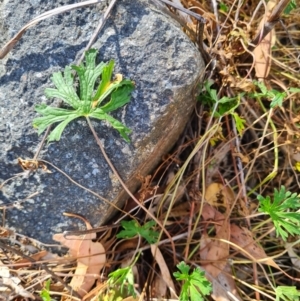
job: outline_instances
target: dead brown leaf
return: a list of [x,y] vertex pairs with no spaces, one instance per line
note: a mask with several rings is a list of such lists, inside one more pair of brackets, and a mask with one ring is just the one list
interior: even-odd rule
[[225,212],[230,208],[231,204],[233,204],[235,199],[235,196],[233,192],[229,186],[224,186],[223,184],[219,183],[212,183],[206,188],[205,195],[205,199],[211,206],[218,207],[223,207]]
[[[201,247],[200,253],[202,264],[202,268],[210,275],[214,278],[218,276],[222,271],[226,265],[227,259],[229,255],[229,247],[227,242],[220,241],[220,237],[217,237],[214,239],[209,238],[206,234],[203,234],[201,238],[200,245],[200,249]],[[218,234],[220,236],[229,236],[228,230],[230,230],[224,226],[225,230]]]
[[[32,265],[32,261],[27,260],[29,259],[23,258],[21,259],[20,259],[15,262],[16,266],[15,268],[17,269],[25,267],[28,267]],[[38,261],[45,257],[48,253],[46,250],[43,250],[30,256],[32,260]]]
[[30,159],[23,160],[22,158],[18,158],[18,163],[23,170],[26,171],[35,171],[39,169],[40,168],[44,171],[48,173],[52,173],[43,162],[38,160]]
[[230,236],[230,232],[229,221],[225,219],[225,216],[206,203],[203,207],[202,216],[204,220],[214,223],[215,229],[216,234],[214,238],[209,237],[207,233],[203,233],[200,242],[200,255],[203,262],[202,266],[206,272],[214,278],[218,276],[222,271],[226,265],[229,254],[229,244],[225,241],[229,241]]
[[[263,79],[267,77],[270,71],[271,65],[271,50],[272,46],[274,46],[276,38],[274,29],[273,28],[257,46],[253,51],[255,59],[254,63],[256,74],[256,75],[259,79]],[[259,33],[263,27],[265,22],[269,17],[271,14],[272,10],[276,3],[276,2],[272,0],[267,3],[267,9],[265,18],[262,19],[259,26],[258,31]]]
[[211,278],[207,275],[208,280],[212,282],[213,291],[211,296],[214,300],[219,301],[226,301],[230,300],[235,301],[242,301],[237,292],[236,285],[234,280],[231,274],[231,269],[228,263],[226,265],[223,270],[217,277],[213,278]]
[[232,246],[233,248],[251,260],[255,260],[258,262],[272,266],[278,269],[280,269],[278,265],[274,261],[273,259],[269,258],[265,252],[254,239],[251,231],[246,228],[237,226],[236,224],[230,224],[230,241],[238,247]]
[[[97,276],[99,275],[100,271],[105,264],[106,258],[105,250],[102,244],[98,242],[94,242],[91,240],[96,238],[96,233],[90,233],[85,235],[77,236],[73,235],[66,238],[65,239],[64,234],[55,234],[53,237],[54,240],[59,242],[68,248],[70,253],[73,258],[77,258],[77,267],[73,277],[71,281],[70,285],[81,297],[85,296],[93,285]],[[86,221],[87,230],[92,229],[90,224]]]
[[157,263],[160,269],[162,276],[163,274],[163,279],[161,279],[161,282],[165,282],[170,291],[171,298],[177,298],[176,294],[175,293],[175,287],[170,273],[167,265],[160,250],[157,246],[152,244],[151,247],[151,252]]

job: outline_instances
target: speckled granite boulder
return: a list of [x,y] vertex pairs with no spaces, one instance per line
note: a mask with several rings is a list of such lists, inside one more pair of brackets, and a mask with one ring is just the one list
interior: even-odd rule
[[[197,50],[173,20],[156,11],[146,0],[124,0],[117,3],[93,47],[99,49],[99,61],[107,61],[113,58],[116,62],[115,73],[120,73],[134,81],[136,85],[130,104],[112,114],[116,118],[123,121],[132,131],[130,144],[126,143],[115,130],[98,121],[92,122],[109,156],[122,177],[134,192],[138,187],[137,172],[146,176],[157,166],[163,154],[169,151],[182,131],[193,109],[195,88],[199,82],[204,66],[202,59]],[[17,164],[17,158],[29,159],[33,157],[41,141],[32,125],[32,121],[35,116],[34,105],[42,103],[57,103],[53,100],[47,100],[44,95],[45,88],[53,86],[50,79],[52,73],[76,61],[80,56],[103,13],[103,5],[98,4],[66,13],[41,22],[36,26],[29,29],[18,44],[0,63],[0,178],[1,182],[22,171]],[[50,242],[52,234],[60,231],[75,229],[82,225],[76,219],[66,218],[62,214],[65,210],[82,214],[95,226],[99,224],[113,212],[110,205],[72,183],[63,175],[49,165],[52,174],[37,172],[26,178],[18,178],[8,182],[0,192],[0,206],[23,200],[34,192],[38,192],[37,196],[22,202],[22,209],[11,206],[5,212],[6,225],[21,233],[45,242]],[[104,159],[85,121],[81,119],[70,124],[66,129],[60,141],[44,146],[40,158],[50,162],[65,172],[82,185],[96,192],[108,200],[120,206],[126,196]],[[35,0],[29,1],[10,0],[0,3],[0,46],[2,46],[27,22],[39,14],[55,7],[56,2],[51,0]],[[73,1],[59,1],[60,5],[73,3]]]

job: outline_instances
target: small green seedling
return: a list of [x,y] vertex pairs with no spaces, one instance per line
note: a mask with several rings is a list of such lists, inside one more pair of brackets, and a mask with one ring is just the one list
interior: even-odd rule
[[205,278],[205,272],[200,270],[199,268],[194,269],[194,270],[190,275],[189,273],[190,267],[183,262],[180,262],[177,266],[180,272],[174,272],[173,274],[177,281],[182,281],[184,282],[182,286],[181,292],[179,298],[180,301],[200,301],[204,300],[203,296],[209,295],[211,293],[212,289],[211,283]]
[[135,298],[136,296],[134,288],[134,278],[132,269],[139,257],[139,254],[135,259],[130,266],[123,268],[118,269],[115,271],[111,272],[108,276],[108,284],[111,286],[115,287],[119,285],[120,287],[120,292],[123,296],[124,290],[126,287],[127,291],[127,295],[131,295]]
[[259,88],[261,92],[257,93],[254,93],[252,96],[256,98],[257,97],[263,97],[268,99],[271,100],[270,107],[273,108],[278,107],[282,107],[283,102],[286,97],[287,97],[287,93],[288,92],[292,93],[296,93],[300,92],[300,89],[298,88],[290,88],[285,92],[280,92],[274,89],[270,90],[269,91],[263,82],[254,81],[254,84]]
[[155,221],[150,221],[146,223],[142,226],[139,225],[137,221],[133,220],[129,220],[131,221],[122,221],[121,224],[124,229],[125,230],[119,231],[121,232],[116,235],[117,238],[126,238],[124,239],[132,238],[138,235],[139,235],[145,239],[149,244],[153,244],[157,242],[159,235],[159,233],[151,229],[151,228],[155,226]]
[[213,83],[207,80],[204,84],[205,92],[199,96],[199,100],[210,107],[213,112],[214,110],[214,117],[222,117],[229,114],[233,117],[235,122],[236,128],[239,134],[242,135],[244,128],[245,130],[245,125],[246,121],[238,115],[234,110],[239,106],[240,102],[240,98],[245,94],[243,92],[236,97],[230,98],[225,96],[218,100],[217,91],[211,88]]
[[281,237],[285,242],[289,234],[292,235],[300,235],[300,212],[290,212],[290,210],[297,210],[300,206],[300,196],[295,193],[288,192],[285,191],[285,187],[282,185],[280,191],[274,188],[274,201],[271,200],[270,196],[264,197],[258,194],[257,198],[260,203],[259,212],[263,212],[269,215],[273,222],[276,230],[276,235]]
[[288,15],[288,13],[289,15],[291,11],[297,8],[296,0],[291,0],[286,7],[284,11],[284,14]]
[[[128,135],[131,131],[120,122],[108,114],[128,103],[130,99],[130,94],[134,87],[133,83],[127,79],[123,80],[120,74],[115,81],[111,81],[114,65],[114,61],[110,61],[108,64],[102,63],[96,66],[95,61],[98,50],[92,49],[85,53],[85,63],[78,66],[69,66],[65,67],[64,76],[59,72],[53,73],[52,80],[57,89],[49,88],[45,89],[45,95],[49,98],[59,98],[71,108],[60,108],[48,106],[44,104],[36,106],[36,111],[44,116],[35,118],[33,122],[34,127],[38,128],[38,134],[40,134],[52,124],[59,123],[52,131],[48,137],[48,141],[56,141],[60,140],[62,132],[69,123],[73,120],[80,117],[93,118],[106,121],[114,128],[115,128],[126,141],[130,141]],[[78,95],[74,84],[74,78],[72,74],[72,70],[76,71],[79,79],[79,91]],[[101,75],[101,81],[98,80]]]
[[134,289],[134,278],[132,270],[132,265],[128,267],[117,269],[118,270],[112,272],[108,275],[109,279],[108,278],[108,283],[113,286],[120,285],[120,291],[122,295],[124,294],[124,290],[126,287],[128,295],[132,295],[134,298],[136,295]]
[[274,301],[281,301],[279,300],[288,301],[299,301],[300,293],[300,291],[297,290],[295,286],[278,286],[275,291],[276,295],[276,300]]
[[220,11],[225,12],[225,13],[228,12],[229,8],[228,7],[225,3],[221,2],[219,3],[220,9]]
[[45,287],[41,290],[40,294],[40,298],[41,297],[43,301],[50,301],[55,300],[51,298],[50,293],[50,289],[51,279],[48,279],[45,283]]
[[[157,242],[159,234],[155,231],[151,229],[156,224],[154,221],[150,221],[141,226],[134,219],[129,221],[121,221],[121,224],[124,229],[119,232],[115,237],[120,238],[127,239],[132,238],[138,235],[146,240],[149,244],[153,244]],[[114,286],[119,285],[121,294],[123,294],[124,288],[126,288],[129,295],[135,297],[134,286],[134,279],[132,269],[139,257],[140,252],[136,257],[134,261],[129,267],[121,268],[109,274],[109,278],[108,283]]]

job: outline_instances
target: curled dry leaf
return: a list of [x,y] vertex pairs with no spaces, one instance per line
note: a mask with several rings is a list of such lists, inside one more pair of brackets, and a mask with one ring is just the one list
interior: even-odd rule
[[[30,261],[26,258],[21,258],[15,262],[15,268],[18,269],[31,266],[32,265],[32,261]],[[30,257],[36,261],[43,260],[48,254],[49,253],[45,250],[43,250],[39,252],[31,255]]]
[[[94,242],[91,240],[96,238],[96,233],[89,233],[89,234],[78,236],[67,236],[67,238],[64,237],[64,234],[55,234],[53,237],[54,240],[59,242],[68,248],[70,253],[73,258],[77,258],[77,267],[71,282],[70,286],[82,297],[87,294],[95,282],[95,278],[99,275],[100,271],[105,264],[106,258],[105,250],[102,244],[98,242]],[[87,229],[92,229],[91,225],[86,221]]]
[[242,163],[247,164],[251,161],[250,160],[249,156],[245,155],[241,154],[243,153],[237,152],[235,149],[235,153],[234,151],[233,156],[238,157],[241,159]]
[[51,173],[52,173],[47,167],[44,163],[38,160],[30,159],[23,160],[22,158],[18,158],[18,163],[24,171],[37,171],[40,167],[44,172]]
[[[254,52],[255,62],[254,60],[256,74],[257,78],[262,79],[266,78],[268,75],[270,70],[271,64],[271,50],[272,46],[274,46],[276,40],[275,31],[273,28],[258,45],[254,50]],[[272,0],[267,3],[267,9],[265,18],[262,19],[259,26],[258,31],[259,32],[261,31],[264,26],[265,21],[268,19],[271,14],[272,10],[276,3],[274,0]]]
[[175,293],[175,287],[170,273],[167,265],[160,250],[157,246],[157,245],[152,244],[151,247],[151,252],[156,261],[159,266],[161,273],[163,276],[163,278],[159,281],[164,282],[165,282],[170,291],[171,298],[177,298],[176,294]]

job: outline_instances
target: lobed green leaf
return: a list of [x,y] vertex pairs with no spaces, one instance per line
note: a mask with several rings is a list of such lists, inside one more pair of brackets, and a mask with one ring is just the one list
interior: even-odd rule
[[189,301],[187,300],[196,301],[200,301],[204,300],[203,296],[211,294],[212,288],[211,283],[207,280],[205,276],[205,272],[197,268],[190,274],[189,273],[190,267],[183,262],[181,262],[176,266],[180,272],[174,272],[173,274],[177,281],[184,281],[179,298],[180,301]]
[[151,229],[155,224],[155,222],[154,221],[150,221],[146,223],[142,226],[139,225],[137,221],[133,220],[129,220],[131,221],[122,221],[121,224],[124,229],[118,233],[116,237],[119,238],[131,238],[137,236],[135,235],[139,235],[145,239],[146,239],[149,244],[153,244],[156,243],[159,235],[157,232]]
[[107,113],[115,110],[123,106],[129,102],[130,100],[130,94],[134,88],[134,86],[130,80],[123,80],[119,85],[119,86],[116,90],[112,92],[111,97],[111,99],[108,103],[101,107],[102,110]]
[[77,109],[80,105],[80,100],[73,86],[73,77],[71,73],[71,69],[68,65],[67,67],[66,65],[64,73],[64,79],[61,72],[55,72],[52,77],[52,80],[57,89],[49,88],[45,89],[45,95],[49,98],[55,97],[60,99],[75,109]]
[[119,121],[114,118],[108,114],[104,113],[102,109],[100,107],[89,114],[89,116],[100,120],[106,120],[113,128],[117,130],[122,137],[128,142],[130,141],[128,134],[132,133],[131,132],[131,130],[124,125]]
[[80,89],[80,98],[83,103],[84,109],[87,114],[91,105],[91,101],[93,97],[95,84],[97,80],[104,70],[106,66],[106,64],[102,62],[95,68],[95,63],[97,52],[95,49],[90,49],[92,50],[87,51],[85,57],[85,64],[86,65],[82,64],[78,66],[74,65],[73,64],[72,69],[76,71],[78,75],[79,79]]
[[[48,141],[59,140],[63,131],[70,121],[82,116],[87,117],[89,116],[101,120],[106,120],[112,127],[116,129],[125,140],[129,142],[128,134],[131,132],[127,127],[107,113],[111,112],[119,108],[129,102],[130,94],[134,87],[130,80],[116,80],[111,83],[111,78],[115,62],[111,61],[107,64],[101,63],[96,66],[96,58],[97,52],[94,48],[85,53],[85,63],[78,66],[66,67],[63,76],[61,72],[53,73],[52,80],[57,89],[50,88],[46,89],[45,93],[47,97],[55,97],[60,99],[73,108],[70,110],[52,107],[44,105],[36,106],[36,111],[44,116],[35,118],[33,122],[34,126],[38,128],[38,134],[40,134],[52,124],[59,123],[48,137]],[[71,69],[75,70],[79,78],[79,97],[74,87],[74,81]],[[101,74],[102,79],[96,92],[94,91],[96,83]],[[97,106],[110,96],[112,96],[105,105],[99,108]]]
[[260,202],[260,206],[259,211],[264,213],[269,214],[274,224],[277,236],[281,236],[283,240],[286,240],[289,234],[292,235],[300,235],[300,212],[291,212],[290,209],[298,209],[300,206],[299,201],[299,197],[296,193],[292,193],[288,191],[285,191],[285,187],[281,186],[280,190],[274,189],[274,199],[272,203],[270,196],[264,197],[259,195],[257,198]]

